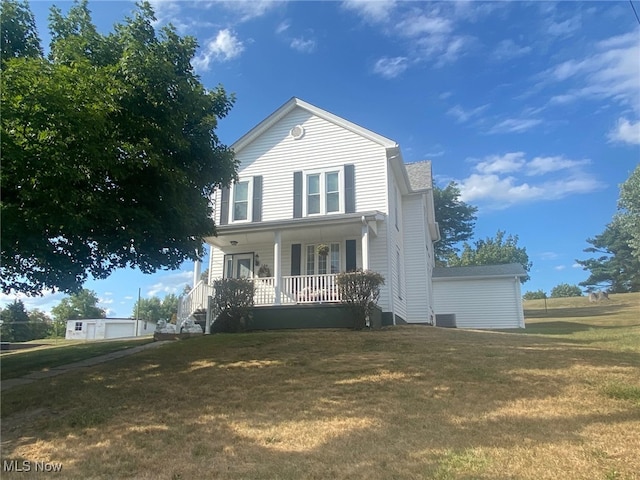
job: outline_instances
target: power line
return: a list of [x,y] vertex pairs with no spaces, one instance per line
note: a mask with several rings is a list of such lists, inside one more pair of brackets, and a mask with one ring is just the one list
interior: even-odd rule
[[640,17],[639,17],[637,12],[632,2],[632,0],[629,0],[629,2],[632,8],[636,18],[638,22],[639,25],[640,23]]

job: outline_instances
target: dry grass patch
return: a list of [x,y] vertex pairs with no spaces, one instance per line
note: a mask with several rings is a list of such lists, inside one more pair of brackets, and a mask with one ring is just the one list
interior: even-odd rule
[[[637,327],[626,316],[631,307],[620,307],[621,325],[615,327],[617,313],[603,315],[596,320],[572,312],[581,323],[571,333],[543,332],[546,323],[573,322],[562,316],[539,318],[531,333],[480,332],[419,327],[398,327],[376,332],[324,331],[269,332],[210,336],[168,345],[104,365],[18,387],[3,395],[2,458],[59,461],[65,466],[58,478],[215,479],[423,479],[501,478],[518,479],[639,479],[640,467],[640,412],[636,388],[640,386],[640,344]],[[598,325],[606,324],[616,337],[626,339],[619,344],[609,335],[598,332]],[[6,474],[6,478],[28,478],[17,474]]]

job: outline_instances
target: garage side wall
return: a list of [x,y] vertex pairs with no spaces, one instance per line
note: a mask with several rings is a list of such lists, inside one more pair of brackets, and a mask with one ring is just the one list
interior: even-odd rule
[[434,306],[436,314],[455,314],[457,328],[490,329],[525,328],[520,285],[520,281],[514,277],[506,278],[452,279],[433,279],[434,299]]

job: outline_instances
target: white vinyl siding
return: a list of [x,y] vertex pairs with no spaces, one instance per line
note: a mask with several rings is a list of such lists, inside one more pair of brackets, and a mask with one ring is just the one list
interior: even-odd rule
[[448,279],[434,279],[433,283],[434,295],[434,306],[436,314],[455,314],[457,328],[488,329],[517,328],[524,328],[524,321],[519,278],[511,277],[502,278]]
[[406,290],[406,300],[407,322],[424,323],[430,322],[432,310],[430,286],[431,270],[429,266],[429,246],[425,222],[419,218],[424,214],[424,201],[422,195],[411,195],[403,197],[402,208],[405,217],[404,228],[404,250],[405,254],[404,271]]
[[[262,174],[264,178],[262,201],[262,221],[269,221],[291,219],[293,212],[293,172],[320,173],[342,171],[345,164],[353,164],[355,171],[355,203],[358,211],[374,211],[387,212],[386,177],[386,151],[384,147],[355,133],[315,116],[300,108],[296,108],[259,137],[236,154],[236,159],[240,162],[239,171],[241,179]],[[321,210],[331,210],[335,204],[335,196],[320,198]],[[340,211],[344,211],[344,181],[342,173],[338,181]],[[297,141],[288,133],[296,125],[302,125],[306,134]],[[218,191],[215,205],[220,205]]]

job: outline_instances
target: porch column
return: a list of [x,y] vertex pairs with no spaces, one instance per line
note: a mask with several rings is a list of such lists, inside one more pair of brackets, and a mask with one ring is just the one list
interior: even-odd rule
[[362,256],[362,270],[369,270],[369,227],[367,222],[364,216],[362,218],[361,241],[362,245],[361,244]]
[[200,281],[201,271],[201,261],[197,260],[194,263],[194,272],[192,288],[195,288],[196,284]]
[[281,304],[281,233],[279,230],[274,232],[274,277],[275,299],[275,304]]

